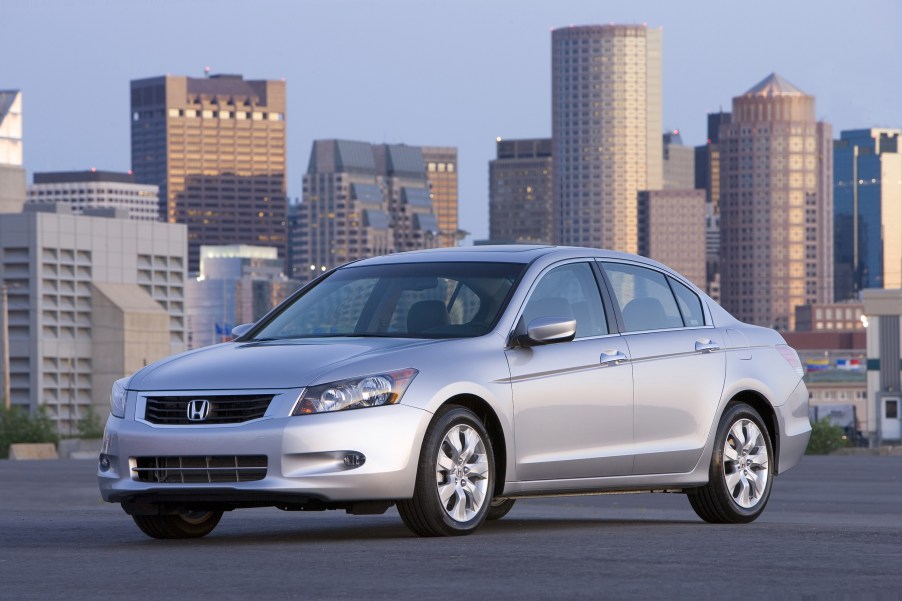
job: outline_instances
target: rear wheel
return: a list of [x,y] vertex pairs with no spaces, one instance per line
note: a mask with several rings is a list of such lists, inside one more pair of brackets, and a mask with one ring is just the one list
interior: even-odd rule
[[398,501],[398,510],[406,526],[419,536],[445,536],[470,534],[478,528],[487,517],[494,484],[494,458],[490,439],[482,423],[475,414],[463,407],[449,406],[439,412],[427,431],[420,455],[413,499]]
[[158,539],[169,539],[200,538],[210,533],[216,526],[223,515],[223,511],[183,511],[179,513],[170,515],[132,515],[133,519],[138,526],[147,536]]
[[507,515],[514,505],[516,500],[514,499],[494,499],[493,497],[488,511],[486,519],[491,521],[500,519]]
[[710,467],[708,484],[689,493],[688,497],[691,505],[699,517],[710,523],[747,523],[756,519],[762,512],[769,498],[772,485],[771,461],[773,456],[772,443],[766,427],[757,411],[745,404],[739,403],[728,408],[719,425]]

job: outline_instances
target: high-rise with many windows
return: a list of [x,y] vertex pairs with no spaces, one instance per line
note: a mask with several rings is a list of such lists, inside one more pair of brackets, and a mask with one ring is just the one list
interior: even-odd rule
[[638,251],[637,214],[637,191],[662,189],[662,31],[642,25],[594,25],[558,28],[552,32],[552,124],[556,242],[567,245],[600,247],[629,252]]
[[902,288],[902,150],[899,146],[902,130],[873,128],[841,132],[840,139],[834,142],[834,240],[835,296],[837,301],[855,298],[866,288]]
[[93,170],[70,172],[54,172],[34,173],[33,183],[28,189],[28,203],[61,203],[71,206],[73,214],[83,214],[86,209],[123,209],[131,220],[158,221],[158,186],[143,184],[135,184],[132,173],[122,173]]
[[460,237],[458,218],[458,153],[456,147],[423,146],[421,150],[426,169],[426,174],[430,189],[431,200],[437,223],[438,230],[436,247],[457,247]]
[[772,74],[743,94],[733,99],[732,122],[720,128],[720,162],[721,304],[742,321],[783,330],[794,330],[795,306],[833,301],[833,173],[831,126],[815,118],[815,99],[776,74]]
[[22,93],[17,90],[0,90],[0,213],[15,213],[21,211],[26,198],[26,173],[23,165]]
[[496,158],[489,163],[489,237],[492,242],[503,243],[550,244],[554,238],[553,217],[553,181],[552,142],[550,138],[534,139],[498,140],[496,147]]
[[136,182],[160,186],[160,219],[172,223],[184,223],[188,226],[189,270],[195,273],[199,267],[200,245],[249,244],[278,247],[280,257],[285,258],[286,196],[286,90],[284,81],[262,80],[245,80],[239,75],[217,75],[201,78],[168,75],[131,81],[131,116],[132,168]]

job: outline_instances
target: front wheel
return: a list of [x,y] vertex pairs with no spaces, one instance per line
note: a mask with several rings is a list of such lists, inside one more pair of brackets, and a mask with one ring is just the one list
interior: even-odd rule
[[223,515],[223,511],[183,511],[177,514],[165,515],[132,515],[133,519],[137,525],[147,536],[158,539],[169,539],[200,538],[210,533],[217,525]]
[[488,513],[494,485],[494,456],[489,436],[479,418],[469,410],[462,407],[450,406],[439,412],[427,431],[420,454],[413,499],[398,501],[397,506],[403,522],[411,531],[420,536],[446,536],[470,534],[482,524]]
[[772,485],[771,461],[773,456],[772,443],[767,429],[757,411],[748,405],[740,403],[730,406],[723,416],[719,425],[709,471],[709,483],[688,493],[690,504],[699,517],[710,523],[747,523],[756,519],[762,512],[769,498]]

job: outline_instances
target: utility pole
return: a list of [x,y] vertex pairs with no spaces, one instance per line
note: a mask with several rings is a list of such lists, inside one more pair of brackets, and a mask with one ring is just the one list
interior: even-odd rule
[[8,325],[8,300],[7,287],[5,283],[0,283],[0,380],[2,380],[2,388],[0,388],[0,396],[2,396],[5,408],[10,410],[11,404],[10,365],[10,359]]

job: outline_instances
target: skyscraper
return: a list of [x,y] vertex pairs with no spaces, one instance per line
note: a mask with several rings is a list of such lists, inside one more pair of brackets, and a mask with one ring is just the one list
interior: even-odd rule
[[720,297],[720,149],[719,143],[721,127],[729,124],[732,119],[732,113],[720,111],[716,113],[708,113],[707,118],[707,144],[695,147],[695,188],[706,190],[705,220],[706,224],[706,292],[719,303]]
[[353,260],[391,253],[437,246],[439,231],[430,196],[426,168],[420,148],[401,144],[379,145],[347,140],[316,140],[313,145],[308,170],[304,177],[303,200],[297,208],[296,229],[292,232],[293,254],[292,277],[307,280],[324,271]]
[[638,203],[639,254],[666,264],[703,289],[706,282],[705,223],[705,194],[703,190],[687,189],[666,189],[655,191],[639,191]]
[[489,163],[489,237],[491,241],[500,243],[505,242],[538,244],[550,244],[554,239],[553,214],[553,180],[552,141],[548,138],[536,139],[498,140],[496,146],[496,158]]
[[552,33],[552,133],[554,162],[554,200],[557,243],[561,244],[608,248],[630,252],[637,252],[637,194],[639,190],[656,190],[662,187],[662,31],[638,25],[596,25],[555,29]]
[[902,288],[902,149],[900,145],[902,130],[873,128],[841,132],[840,139],[834,142],[834,239],[835,297],[837,301],[857,298],[859,293],[866,288]]
[[199,249],[201,245],[250,244],[278,247],[281,258],[285,257],[286,195],[286,103],[285,82],[268,80],[246,81],[239,75],[217,75],[200,79],[170,75],[131,81],[132,145],[132,170],[138,183],[158,185],[160,189],[160,216],[163,221],[188,224],[189,270],[195,273],[199,267]]
[[664,190],[695,190],[695,148],[683,144],[679,129],[663,133],[663,174],[662,185]]
[[16,213],[21,211],[26,198],[26,173],[23,167],[22,95],[18,90],[0,91],[0,213]]
[[815,118],[815,98],[803,92],[776,74],[771,74],[744,94],[734,98],[732,123],[720,129],[721,292],[721,303],[738,318],[751,323],[786,330],[794,329],[796,305],[830,302],[833,296],[832,153],[831,126]]
[[458,208],[458,153],[456,147],[425,147],[420,148],[426,168],[426,174],[429,184],[432,203],[437,222],[438,232],[437,247],[452,247],[457,246],[459,241]]

